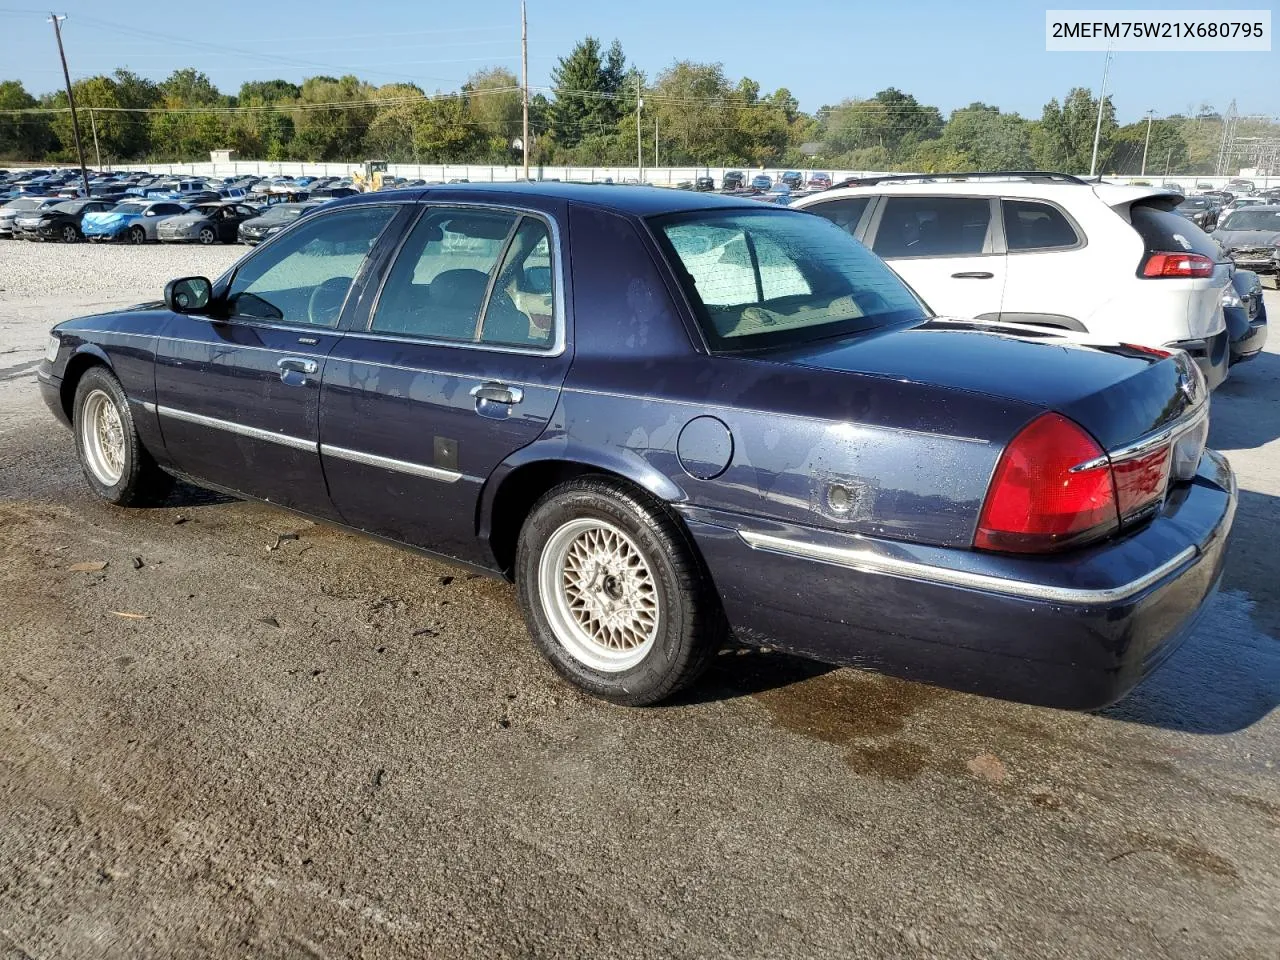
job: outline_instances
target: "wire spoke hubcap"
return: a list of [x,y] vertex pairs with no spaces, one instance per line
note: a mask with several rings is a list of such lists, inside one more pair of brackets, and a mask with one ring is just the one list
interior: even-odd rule
[[605,521],[593,518],[582,518],[565,523],[550,538],[540,560],[539,579],[541,605],[560,644],[576,659],[591,668],[606,672],[621,672],[641,663],[655,643],[662,617],[661,601],[655,576],[641,550],[625,532]]
[[82,444],[85,454],[86,464],[98,480],[106,486],[113,486],[119,482],[124,472],[126,451],[124,428],[120,414],[112,398],[104,390],[94,389],[86,399],[81,417]]

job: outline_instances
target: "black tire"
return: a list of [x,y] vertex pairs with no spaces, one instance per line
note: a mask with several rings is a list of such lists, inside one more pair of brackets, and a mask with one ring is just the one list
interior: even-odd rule
[[[664,505],[626,485],[604,477],[583,477],[549,490],[534,506],[521,531],[516,556],[516,581],[520,605],[536,646],[562,676],[588,693],[620,705],[642,706],[661,702],[700,677],[728,634],[727,624],[714,586],[686,530]],[[621,670],[596,669],[574,653],[557,635],[547,611],[555,618],[555,598],[544,604],[542,566],[550,545],[569,524],[590,520],[601,521],[625,534],[651,572],[652,595],[657,599],[656,634],[640,662]],[[557,569],[553,555],[547,559],[550,569]]]
[[80,232],[73,224],[66,224],[62,229],[60,234],[62,242],[71,243],[77,242],[80,238]]
[[[115,505],[132,506],[162,501],[173,486],[173,478],[159,467],[142,444],[137,434],[129,404],[120,383],[108,369],[102,366],[94,366],[86,370],[77,383],[72,414],[76,450],[87,482],[97,496]],[[90,431],[86,422],[86,404],[100,402],[103,394],[109,399],[119,420],[123,443],[123,460],[118,479],[114,483],[98,475],[91,462],[93,456],[87,448],[91,442],[88,438]]]
[[216,232],[210,227],[206,227],[201,229],[198,235],[199,242],[204,245],[210,245],[216,242]]
[[127,236],[128,242],[135,245],[145,244],[147,239],[145,229],[140,226],[134,226],[129,229]]

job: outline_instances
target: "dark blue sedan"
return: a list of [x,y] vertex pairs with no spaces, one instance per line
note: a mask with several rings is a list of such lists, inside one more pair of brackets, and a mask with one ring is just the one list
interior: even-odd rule
[[332,203],[265,242],[215,282],[193,277],[170,282],[163,301],[58,325],[38,377],[51,411],[71,427],[88,484],[109,503],[132,506],[163,496],[175,474],[513,579],[534,641],[560,673],[589,692],[626,705],[656,703],[696,678],[726,636],[991,696],[1091,709],[1122,696],[1189,631],[1218,582],[1237,495],[1227,461],[1206,448],[1208,391],[1188,356],[1140,347],[1074,345],[1024,329],[934,317],[879,259],[825,219],[745,200],[679,191],[564,184],[472,185],[365,195]]

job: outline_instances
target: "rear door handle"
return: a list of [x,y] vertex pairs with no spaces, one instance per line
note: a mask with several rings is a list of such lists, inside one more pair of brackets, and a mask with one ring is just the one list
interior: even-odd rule
[[983,271],[966,271],[950,274],[953,279],[994,279],[994,273]]
[[520,387],[511,386],[498,382],[487,382],[473,387],[469,393],[478,401],[488,401],[508,405],[520,403],[523,398],[523,391]]
[[307,377],[315,374],[318,370],[318,363],[314,360],[296,357],[284,357],[277,361],[277,366],[280,371],[280,377],[283,382],[289,385],[301,386],[307,384]]

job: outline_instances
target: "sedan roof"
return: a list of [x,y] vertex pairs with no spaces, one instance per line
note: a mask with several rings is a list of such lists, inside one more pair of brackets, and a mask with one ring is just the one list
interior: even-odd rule
[[577,202],[640,217],[712,208],[728,208],[759,209],[760,205],[747,199],[668,188],[633,185],[597,184],[542,181],[538,182],[449,184],[435,187],[374,192],[332,201],[335,205],[377,201],[389,199],[412,200],[429,199],[442,202],[485,199],[494,202],[511,202],[523,197]]

